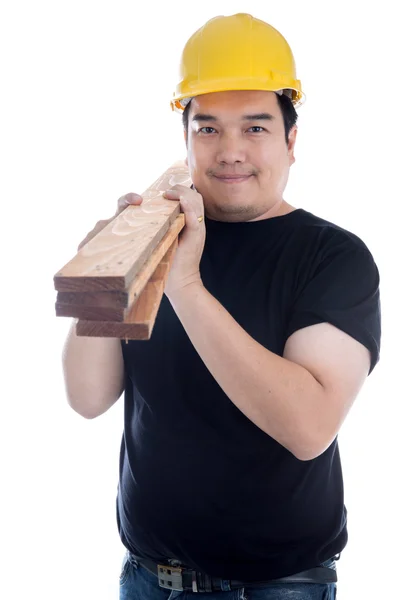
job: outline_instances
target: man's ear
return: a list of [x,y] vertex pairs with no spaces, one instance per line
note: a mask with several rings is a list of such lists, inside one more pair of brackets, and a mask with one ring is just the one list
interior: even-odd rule
[[[187,141],[188,135],[187,137],[187,132],[188,131],[184,130],[184,139],[186,147],[187,149]],[[187,154],[185,160],[186,161],[184,161],[186,165],[187,167],[188,165],[188,161]]]
[[289,133],[288,140],[288,150],[289,160],[290,166],[295,162],[294,151],[297,134],[298,129],[297,125],[294,125],[290,131]]

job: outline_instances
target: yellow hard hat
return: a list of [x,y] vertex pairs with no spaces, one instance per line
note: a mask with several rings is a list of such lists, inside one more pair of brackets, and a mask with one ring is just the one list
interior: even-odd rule
[[285,38],[274,27],[248,14],[239,13],[231,16],[219,16],[210,20],[190,37],[183,50],[180,63],[180,80],[171,99],[171,108],[181,113],[190,100],[196,95],[232,90],[262,90],[288,94],[291,98],[294,106],[297,107],[304,103],[305,98],[301,88],[301,83],[296,77],[296,69],[293,54]]

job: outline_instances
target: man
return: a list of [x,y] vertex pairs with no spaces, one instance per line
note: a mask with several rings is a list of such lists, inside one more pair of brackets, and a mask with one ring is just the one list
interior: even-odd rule
[[[64,353],[65,378],[70,406],[88,418],[103,414],[125,391],[125,425],[121,448],[117,514],[120,537],[127,550],[120,578],[120,600],[186,599],[202,591],[210,598],[270,600],[288,595],[306,600],[336,597],[336,561],[347,544],[347,521],[337,435],[359,391],[379,360],[380,342],[379,272],[370,251],[358,236],[301,208],[291,206],[282,198],[294,156],[297,110],[303,96],[290,48],[277,30],[247,14],[213,19],[191,37],[182,53],[181,78],[172,106],[183,113],[188,166],[193,183],[192,190],[179,185],[165,193],[166,198],[180,201],[186,221],[150,342],[77,338],[73,326]],[[141,198],[129,193],[119,203],[120,210],[129,203],[141,203]],[[83,243],[105,225],[101,221]]]

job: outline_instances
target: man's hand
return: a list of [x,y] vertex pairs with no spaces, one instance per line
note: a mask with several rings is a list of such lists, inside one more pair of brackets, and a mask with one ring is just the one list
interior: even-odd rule
[[85,245],[101,231],[126,208],[130,205],[140,205],[144,199],[140,195],[133,193],[128,193],[118,199],[117,208],[114,216],[108,220],[104,220],[98,221],[93,229],[88,234],[82,242],[78,245],[78,251]]
[[170,300],[173,296],[178,294],[184,288],[194,283],[201,283],[200,271],[199,267],[204,248],[206,231],[205,231],[203,198],[199,193],[182,185],[177,185],[164,193],[164,197],[171,200],[179,200],[182,211],[185,216],[185,226],[179,238],[179,243],[167,281],[165,289],[165,293]]

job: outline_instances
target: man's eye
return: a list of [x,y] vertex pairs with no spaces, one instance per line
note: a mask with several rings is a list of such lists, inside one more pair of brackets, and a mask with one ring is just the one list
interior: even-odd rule
[[199,132],[209,134],[215,132],[215,129],[211,127],[204,127],[200,129],[199,128]]
[[251,130],[256,130],[258,131],[253,131],[251,132],[258,133],[262,131],[265,131],[265,129],[259,126],[254,126],[249,129]]

